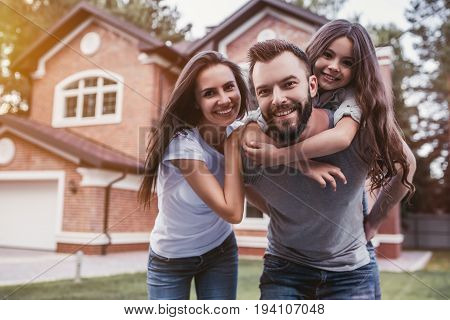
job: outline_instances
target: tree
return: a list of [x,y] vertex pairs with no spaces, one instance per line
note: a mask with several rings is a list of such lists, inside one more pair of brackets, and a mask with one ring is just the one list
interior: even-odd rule
[[433,211],[450,213],[450,185],[448,161],[449,145],[449,97],[450,75],[450,48],[448,44],[450,39],[450,24],[449,20],[450,10],[448,0],[412,0],[405,14],[411,25],[410,33],[417,39],[415,46],[419,58],[414,62],[415,71],[407,85],[407,92],[419,97],[419,114],[416,121],[416,132],[413,139],[416,144],[420,161],[423,162],[423,177],[416,174],[417,179],[426,179],[429,184],[421,186],[423,195],[429,197],[433,203],[421,208],[425,212]]
[[286,0],[286,2],[290,3],[295,5],[309,10],[320,15],[322,15],[330,19],[335,19],[339,11],[342,7],[348,0]]
[[[30,87],[28,79],[19,73],[13,73],[9,67],[12,61],[19,56],[30,43],[37,38],[81,0],[1,0],[0,6],[0,114],[9,113],[25,112],[29,109],[26,99],[29,93]],[[160,40],[174,43],[184,39],[185,35],[191,30],[191,24],[186,25],[180,28],[176,25],[180,15],[176,8],[172,8],[164,4],[164,0],[88,0],[87,2],[106,10],[138,26]]]

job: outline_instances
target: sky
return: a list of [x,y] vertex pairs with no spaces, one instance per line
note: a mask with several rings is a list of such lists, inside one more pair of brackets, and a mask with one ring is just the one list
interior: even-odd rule
[[[167,0],[164,2],[171,6],[176,6],[181,15],[180,24],[193,23],[192,38],[197,38],[202,37],[205,33],[206,27],[210,26],[214,26],[220,23],[246,3],[249,1],[247,0]],[[394,23],[402,29],[406,29],[409,25],[404,16],[404,11],[410,0],[348,0],[336,18],[342,18],[351,19],[357,14],[361,14],[361,22],[363,25],[372,24],[381,24]]]

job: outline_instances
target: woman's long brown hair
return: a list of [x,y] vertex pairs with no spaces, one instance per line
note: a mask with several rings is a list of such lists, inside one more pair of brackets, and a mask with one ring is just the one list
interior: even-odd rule
[[139,200],[146,207],[150,205],[150,202],[156,187],[156,181],[158,172],[158,168],[165,151],[173,137],[178,133],[184,130],[193,128],[197,126],[202,118],[202,114],[200,109],[195,107],[196,103],[195,98],[195,87],[198,74],[206,68],[219,64],[222,64],[229,67],[234,76],[241,95],[241,103],[238,115],[238,118],[242,118],[247,110],[249,95],[245,79],[242,74],[239,66],[225,58],[220,53],[213,51],[205,51],[199,53],[192,57],[182,70],[166,105],[162,116],[157,126],[151,135],[147,149],[147,155],[144,170],[144,177],[138,194]]
[[372,191],[387,184],[397,173],[396,162],[402,167],[402,182],[409,190],[410,197],[415,189],[414,185],[407,180],[409,169],[407,158],[403,150],[401,130],[395,120],[391,97],[392,93],[388,92],[382,80],[380,69],[377,59],[375,49],[370,37],[364,27],[357,23],[352,23],[346,20],[335,20],[326,24],[315,34],[306,48],[306,52],[313,67],[317,60],[336,38],[347,37],[353,44],[353,57],[355,62],[352,67],[353,78],[350,84],[354,89],[356,100],[362,111],[359,134],[363,135],[360,141],[364,151],[360,154],[369,167],[369,177],[372,182]]

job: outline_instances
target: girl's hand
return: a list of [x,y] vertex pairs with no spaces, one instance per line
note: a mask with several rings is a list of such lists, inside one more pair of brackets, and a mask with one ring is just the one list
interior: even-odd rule
[[321,188],[325,188],[328,182],[330,184],[334,191],[336,191],[337,185],[336,178],[340,179],[345,185],[347,182],[346,177],[339,168],[333,165],[326,163],[310,160],[306,162],[296,162],[296,167],[306,176],[314,180],[320,184]]
[[243,145],[246,156],[258,164],[262,164],[266,167],[274,166],[280,164],[280,161],[283,156],[283,149],[279,149],[270,143],[266,143],[254,141],[250,141]]

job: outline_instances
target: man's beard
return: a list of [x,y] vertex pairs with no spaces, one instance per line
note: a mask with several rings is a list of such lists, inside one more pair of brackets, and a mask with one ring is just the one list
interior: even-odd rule
[[266,122],[268,126],[268,135],[273,139],[281,146],[286,146],[297,142],[304,130],[305,130],[312,111],[312,100],[310,95],[308,92],[308,98],[303,105],[299,102],[294,102],[288,105],[285,105],[281,108],[286,109],[295,108],[297,116],[294,122],[290,119],[284,120],[286,121],[277,122],[273,113],[277,108],[270,109],[268,116],[264,116]]

